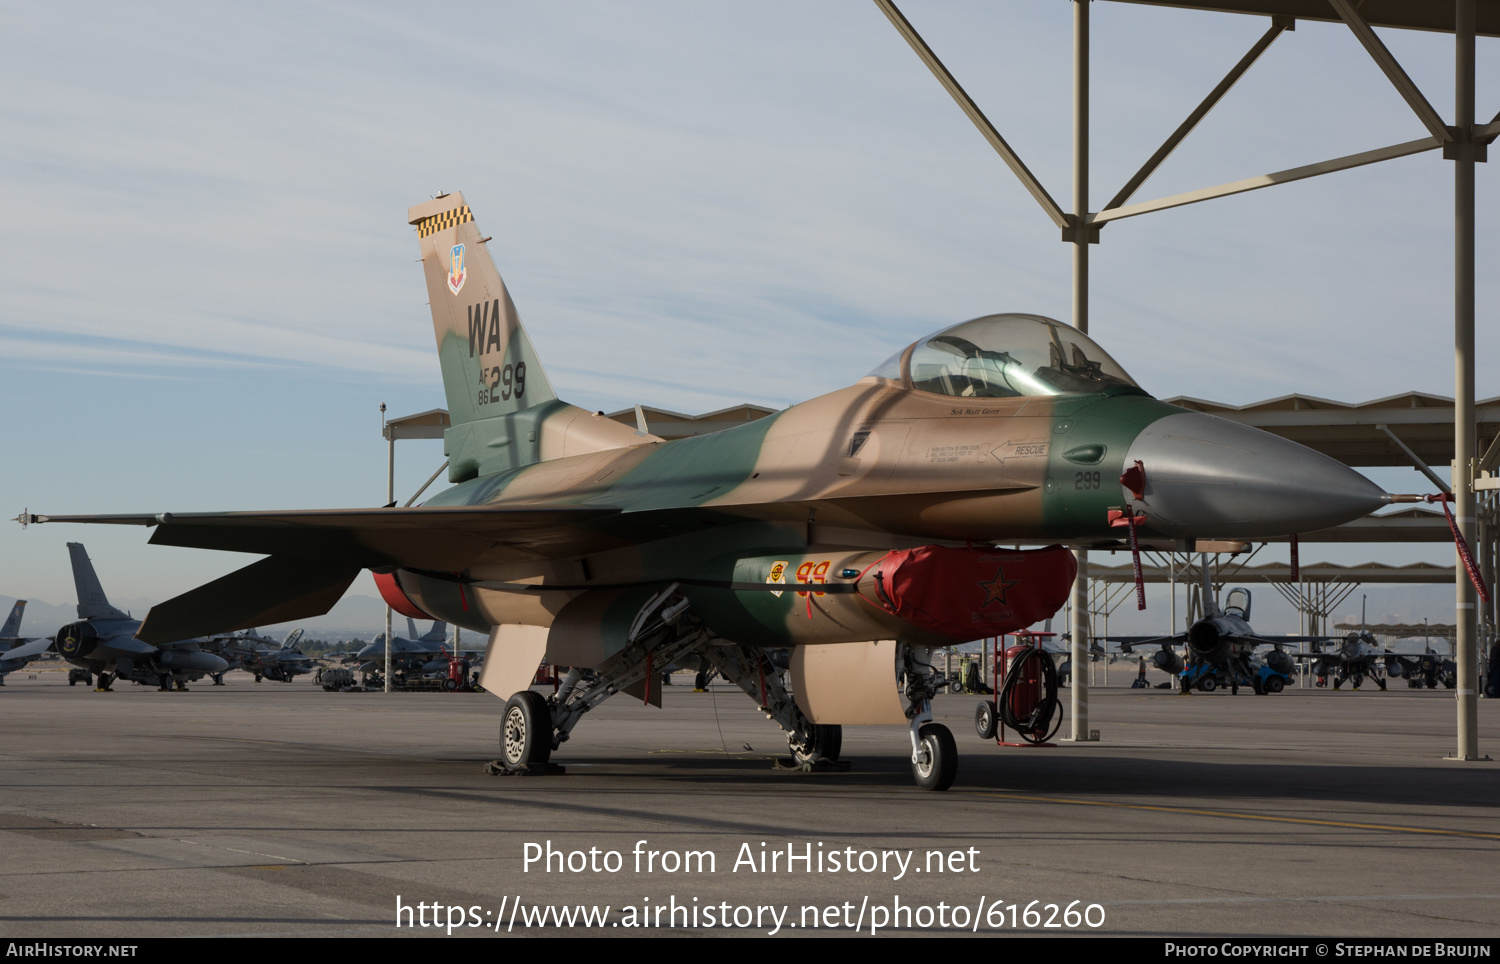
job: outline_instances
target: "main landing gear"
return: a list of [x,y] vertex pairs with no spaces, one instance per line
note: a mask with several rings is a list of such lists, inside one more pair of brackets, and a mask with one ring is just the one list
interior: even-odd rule
[[514,694],[506,704],[501,732],[502,761],[507,769],[516,770],[548,764],[552,748],[553,728],[551,710],[545,697],[529,690]]
[[[563,768],[551,763],[550,754],[570,738],[571,731],[588,711],[613,695],[628,689],[641,699],[643,680],[647,699],[653,703],[659,668],[674,665],[695,654],[703,658],[699,673],[706,681],[710,668],[754,699],[763,713],[786,732],[790,755],[796,766],[807,769],[837,766],[842,750],[842,726],[812,721],[798,706],[766,648],[750,646],[713,636],[690,608],[689,602],[675,583],[660,591],[642,606],[621,649],[592,670],[570,667],[554,695],[546,696],[528,689],[513,694],[505,705],[500,734],[500,757],[489,766],[489,772],[510,774],[561,773]],[[953,784],[957,771],[957,748],[949,728],[932,721],[931,698],[948,683],[933,666],[931,649],[900,645],[895,666],[903,689],[911,743],[910,759],[914,781],[925,790],[945,790]]]

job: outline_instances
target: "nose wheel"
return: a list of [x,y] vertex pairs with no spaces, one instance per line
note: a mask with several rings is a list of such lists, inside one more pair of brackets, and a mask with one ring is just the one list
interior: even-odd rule
[[940,791],[948,789],[955,781],[957,769],[957,747],[951,732],[946,726],[936,723],[928,723],[921,726],[911,765],[914,780],[919,787],[925,790]]

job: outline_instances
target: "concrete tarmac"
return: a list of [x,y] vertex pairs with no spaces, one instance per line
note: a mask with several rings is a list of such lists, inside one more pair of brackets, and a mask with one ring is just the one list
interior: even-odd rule
[[[534,934],[1092,934],[1235,938],[1500,938],[1500,772],[1494,762],[1453,762],[1455,707],[1452,691],[1292,689],[1272,697],[1095,687],[1090,716],[1101,742],[1015,749],[980,741],[971,722],[978,696],[943,696],[935,710],[958,738],[959,780],[949,793],[924,793],[912,785],[904,727],[845,727],[843,771],[777,770],[785,739],[739,691],[720,685],[696,695],[680,675],[658,711],[618,696],[585,719],[555,757],[565,776],[491,777],[482,766],[496,755],[502,702],[491,695],[326,693],[308,682],[256,684],[242,673],[177,694],[119,682],[111,694],[66,685],[64,673],[27,668],[0,687],[0,938],[196,936],[436,936]],[[1499,756],[1496,704],[1480,702],[1480,750]]]

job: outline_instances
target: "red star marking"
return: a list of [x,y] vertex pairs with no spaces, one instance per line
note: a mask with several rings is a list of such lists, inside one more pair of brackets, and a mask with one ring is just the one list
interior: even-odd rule
[[1019,584],[1019,580],[1004,580],[1003,568],[999,568],[993,580],[989,582],[981,581],[977,583],[981,589],[985,590],[986,596],[978,608],[985,609],[995,603],[1006,604],[1008,589]]

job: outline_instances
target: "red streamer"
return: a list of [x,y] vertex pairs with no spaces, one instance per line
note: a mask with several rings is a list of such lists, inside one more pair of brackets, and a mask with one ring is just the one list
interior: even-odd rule
[[1125,511],[1132,558],[1133,572],[1137,597],[1138,611],[1144,611],[1146,607],[1143,574],[1141,565],[1136,520],[1131,506],[1127,504]]
[[1456,522],[1447,504],[1455,499],[1451,492],[1424,496],[1424,500],[1429,503],[1436,502],[1440,503],[1454,540],[1456,549],[1470,580],[1481,600],[1486,604],[1490,602],[1490,596],[1471,555],[1469,547],[1456,525]]

